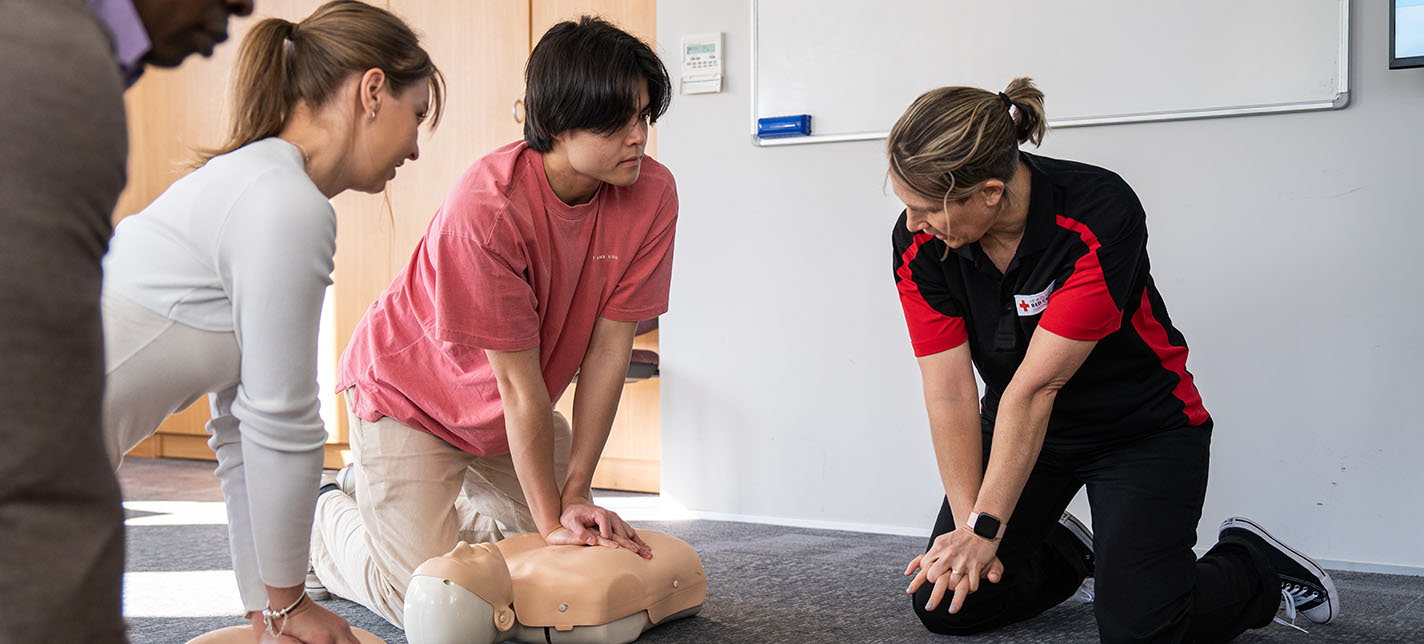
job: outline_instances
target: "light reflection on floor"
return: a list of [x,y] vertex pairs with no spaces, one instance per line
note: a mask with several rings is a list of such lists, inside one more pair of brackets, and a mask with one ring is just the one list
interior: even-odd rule
[[124,576],[123,613],[126,618],[158,618],[230,616],[241,615],[243,611],[234,575],[231,570],[206,570],[200,571],[144,572],[126,572]]
[[[127,618],[177,618],[239,615],[243,612],[234,573],[230,570],[126,572],[124,577],[123,610]],[[227,521],[224,503],[191,501],[128,501],[123,504],[130,516],[124,523],[132,527],[198,525],[225,525]],[[617,513],[629,522],[654,521],[684,520],[694,518],[685,509],[656,495],[628,495],[606,496],[595,494],[595,503]]]
[[225,525],[227,520],[224,502],[178,501],[127,501],[122,504],[130,516],[125,520],[125,525],[138,527],[149,526],[199,525]]

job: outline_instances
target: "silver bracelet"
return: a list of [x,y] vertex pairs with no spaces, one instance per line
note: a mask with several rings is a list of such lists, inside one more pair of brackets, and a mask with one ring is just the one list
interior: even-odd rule
[[[280,638],[284,633],[289,614],[301,604],[308,597],[304,591],[292,604],[279,611],[273,611],[270,606],[270,601],[267,607],[263,609],[262,614],[267,634],[275,638]],[[282,620],[281,628],[276,628],[276,622],[279,618]]]

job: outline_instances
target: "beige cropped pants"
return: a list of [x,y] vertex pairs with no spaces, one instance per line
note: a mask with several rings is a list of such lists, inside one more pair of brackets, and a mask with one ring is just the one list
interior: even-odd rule
[[[537,530],[509,455],[479,456],[463,452],[439,438],[386,417],[370,423],[350,413],[350,440],[353,451],[354,498],[336,491],[318,497],[312,540],[312,561],[316,574],[330,593],[362,604],[398,627],[402,626],[404,594],[415,569],[426,560],[449,552],[460,540],[477,543]],[[562,415],[554,411],[555,477],[561,484],[566,478],[571,445],[570,425]],[[355,389],[346,390],[348,410],[354,407]]]

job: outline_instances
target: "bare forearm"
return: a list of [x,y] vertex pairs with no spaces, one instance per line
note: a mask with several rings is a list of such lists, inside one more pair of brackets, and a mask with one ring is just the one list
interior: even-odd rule
[[1040,452],[1052,410],[1056,390],[1041,390],[1030,393],[1017,390],[1011,385],[1000,402],[989,463],[984,474],[984,480],[974,506],[975,511],[989,513],[1007,523]]
[[540,368],[540,349],[536,347],[519,351],[486,351],[496,379],[504,410],[506,430],[513,465],[535,523],[541,533],[546,535],[559,525],[562,509],[554,466],[553,408]]
[[522,489],[530,508],[532,516],[542,535],[558,526],[562,508],[554,467],[554,442],[552,409],[547,400],[541,405],[538,400],[505,400],[506,431],[509,439],[511,457]]
[[576,426],[572,439],[569,473],[563,492],[563,498],[590,499],[592,477],[611,430],[621,395],[628,360],[625,356],[620,362],[614,359],[613,364],[590,365],[582,372],[576,389],[573,410]]
[[957,524],[965,521],[972,510],[980,491],[983,471],[982,454],[982,435],[977,407],[971,402],[966,404],[962,403],[944,403],[931,406],[930,415],[932,438],[938,469],[944,490]]
[[628,368],[636,324],[600,318],[595,323],[594,331],[580,367],[573,408],[573,430],[569,472],[562,495],[565,503],[574,500],[591,500],[591,481],[614,421]]
[[970,352],[966,343],[942,352],[920,357],[918,361],[922,376],[923,393],[930,423],[937,464],[945,494],[956,522],[961,524],[966,521],[980,490],[983,473],[982,435],[977,388],[972,369]]
[[1007,524],[1041,450],[1057,394],[1083,363],[1096,345],[1096,341],[1065,338],[1040,327],[1031,341],[1026,355],[1000,399],[989,461],[974,509],[995,516]]

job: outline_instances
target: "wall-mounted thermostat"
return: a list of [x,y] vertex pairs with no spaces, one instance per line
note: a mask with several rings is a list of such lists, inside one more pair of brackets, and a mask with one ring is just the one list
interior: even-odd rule
[[684,94],[713,93],[721,91],[724,64],[723,59],[723,33],[717,33],[686,35],[682,37],[682,74],[680,82],[680,91]]

